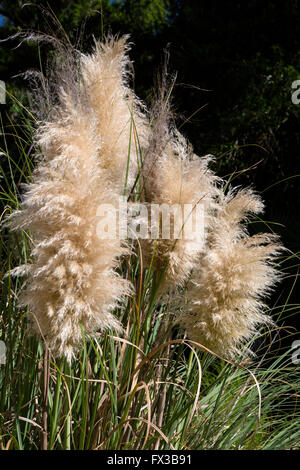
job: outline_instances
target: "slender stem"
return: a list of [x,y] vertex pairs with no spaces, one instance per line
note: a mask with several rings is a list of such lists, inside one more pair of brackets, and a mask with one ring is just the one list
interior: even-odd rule
[[42,436],[42,449],[47,451],[48,445],[48,400],[49,378],[49,352],[48,348],[46,344],[44,344],[43,367],[43,403],[42,420],[43,426],[42,424],[43,429]]
[[[66,416],[66,420],[64,430],[64,450],[70,450],[71,448],[71,407],[68,399],[68,395],[66,392],[65,396],[64,407],[64,412]],[[67,360],[65,360],[64,369],[64,371],[66,375],[66,381],[65,386],[69,388],[69,393],[71,396],[71,377],[72,373],[70,365]]]

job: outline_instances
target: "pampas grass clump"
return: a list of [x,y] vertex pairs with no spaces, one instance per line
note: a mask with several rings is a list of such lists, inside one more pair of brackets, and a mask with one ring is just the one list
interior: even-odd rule
[[176,321],[185,329],[187,336],[224,357],[233,357],[251,336],[259,324],[272,322],[263,312],[263,300],[279,277],[273,265],[274,256],[280,251],[280,245],[274,236],[263,234],[251,236],[247,233],[245,222],[249,213],[259,213],[263,208],[262,201],[250,190],[230,191],[227,195],[223,194],[221,180],[209,169],[210,155],[200,158],[195,155],[190,145],[174,126],[169,99],[169,90],[164,80],[149,115],[128,85],[129,67],[127,37],[117,40],[110,39],[103,44],[97,43],[92,55],[79,55],[73,75],[78,79],[66,80],[57,90],[58,101],[51,113],[51,117],[39,126],[36,135],[36,147],[41,151],[33,182],[27,187],[22,210],[14,212],[10,219],[13,229],[30,231],[32,242],[32,262],[15,270],[15,274],[27,274],[26,286],[20,297],[19,305],[28,305],[33,314],[32,329],[44,338],[55,356],[65,356],[70,360],[81,345],[83,330],[86,337],[93,337],[97,331],[109,328],[121,329],[121,325],[112,312],[132,289],[129,281],[121,278],[116,271],[120,258],[130,254],[126,240],[98,238],[97,229],[97,210],[100,205],[108,203],[117,208],[119,195],[129,194],[140,170],[142,185],[141,201],[147,204],[179,205],[181,212],[185,204],[204,206],[204,239],[177,237],[172,232],[176,224],[175,218],[171,219],[171,238],[140,240],[144,267],[151,268],[160,278],[159,293],[164,295],[172,289],[187,286],[180,299],[182,307]]

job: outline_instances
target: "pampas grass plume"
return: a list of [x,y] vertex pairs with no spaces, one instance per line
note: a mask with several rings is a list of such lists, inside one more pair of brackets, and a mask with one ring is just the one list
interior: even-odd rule
[[168,100],[169,91],[165,79],[163,79],[151,111],[151,119],[152,127],[148,147],[145,151],[143,166],[144,186],[144,197],[146,202],[159,205],[166,204],[170,206],[178,205],[181,211],[182,223],[180,236],[176,238],[174,233],[175,225],[171,218],[171,239],[150,239],[142,242],[144,262],[147,267],[151,264],[153,270],[160,274],[163,273],[160,285],[161,293],[181,285],[185,282],[194,266],[198,256],[203,248],[203,240],[199,240],[195,234],[187,234],[185,227],[187,219],[184,219],[184,204],[190,204],[193,208],[189,216],[194,217],[193,211],[198,203],[204,207],[205,221],[205,232],[209,222],[210,214],[214,206],[214,201],[219,192],[217,185],[219,179],[209,168],[210,156],[199,157],[195,155],[190,144],[174,126],[171,106]]
[[[260,199],[252,190],[245,189],[237,192],[231,191],[221,199],[210,233],[207,239],[205,254],[200,258],[197,267],[192,274],[189,287],[186,292],[185,303],[182,311],[178,317],[178,321],[185,330],[189,338],[198,342],[214,352],[226,358],[233,358],[241,349],[245,342],[251,338],[259,326],[265,324],[272,325],[272,319],[263,311],[267,308],[263,300],[270,292],[280,276],[274,265],[275,256],[283,249],[276,236],[269,234],[259,234],[251,236],[247,233],[245,222],[250,213],[261,213],[263,205]],[[244,347],[242,352],[246,354],[251,352]]]
[[[99,330],[110,328],[121,329],[120,324],[112,312],[130,291],[130,284],[115,273],[119,258],[129,252],[123,242],[117,239],[113,240],[100,239],[96,234],[97,220],[96,213],[100,204],[118,204],[118,196],[123,193],[128,155],[130,124],[133,118],[142,140],[144,124],[138,101],[127,85],[128,63],[126,37],[119,40],[109,39],[103,44],[96,44],[94,52],[90,55],[81,55],[79,63],[80,69],[79,80],[59,86],[58,93],[59,102],[53,110],[51,119],[40,125],[36,134],[36,147],[42,150],[33,178],[33,183],[28,186],[23,201],[23,209],[12,214],[10,221],[13,229],[30,231],[32,242],[31,263],[16,269],[14,274],[27,274],[26,286],[20,297],[20,305],[28,306],[32,314],[31,328],[34,333],[45,338],[54,356],[65,356],[70,360],[82,343],[82,328],[87,337],[91,337]],[[136,172],[136,149],[132,146],[129,184],[134,180]]]

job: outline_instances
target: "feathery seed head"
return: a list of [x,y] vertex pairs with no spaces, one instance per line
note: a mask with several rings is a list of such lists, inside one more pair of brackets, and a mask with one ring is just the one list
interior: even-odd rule
[[[70,359],[82,341],[82,326],[87,337],[93,336],[96,331],[111,328],[122,329],[112,312],[119,302],[131,289],[129,282],[118,276],[115,269],[120,257],[128,253],[124,241],[100,239],[97,235],[97,210],[100,204],[108,203],[117,207],[119,195],[123,192],[128,154],[129,132],[132,118],[143,136],[145,120],[138,108],[139,104],[133,93],[129,89],[126,81],[128,64],[126,37],[118,41],[111,40],[102,45],[97,44],[94,53],[89,56],[80,56],[81,75],[77,82],[72,83],[72,90],[62,86],[58,92],[59,102],[52,114],[52,119],[41,124],[36,134],[36,144],[43,152],[34,174],[33,183],[28,186],[23,200],[23,209],[12,214],[10,221],[14,230],[30,230],[33,243],[31,255],[32,263],[16,270],[16,274],[27,273],[26,287],[20,298],[20,305],[27,305],[33,313],[32,327],[34,332],[45,337],[53,354]],[[136,151],[133,145],[131,159],[132,164],[129,174],[129,185],[136,175]]]
[[[172,124],[172,115],[169,102],[165,101],[168,94],[166,89],[162,88],[161,92],[153,106],[151,114],[152,128],[148,146],[145,152],[143,163],[143,170],[144,198],[148,203],[157,204],[179,205],[181,209],[181,216],[182,220],[181,235],[178,239],[171,235],[170,239],[148,240],[142,242],[144,261],[145,266],[152,265],[153,269],[163,274],[160,290],[162,293],[185,282],[196,263],[203,248],[203,243],[210,221],[211,213],[214,207],[216,198],[219,194],[218,183],[219,179],[207,168],[212,157],[208,156],[199,158],[194,154],[191,146],[187,141]],[[197,204],[201,205],[204,213],[203,228],[204,238],[196,234],[190,238],[184,237],[186,225],[189,217],[195,218]],[[184,208],[190,204],[192,208],[188,217],[184,216]],[[171,225],[171,234],[174,228],[175,220]]]
[[186,292],[184,311],[178,315],[178,321],[186,330],[189,337],[225,358],[231,358],[238,353],[240,346],[250,339],[260,324],[272,324],[271,318],[263,313],[265,306],[263,301],[279,278],[279,274],[274,268],[274,258],[282,249],[276,236],[268,234],[260,234],[249,236],[242,222],[250,212],[257,213],[262,210],[263,205],[260,199],[250,190],[242,190],[234,194],[232,191],[221,199],[219,208],[216,213],[214,222],[207,240],[205,251],[191,277],[190,286]]

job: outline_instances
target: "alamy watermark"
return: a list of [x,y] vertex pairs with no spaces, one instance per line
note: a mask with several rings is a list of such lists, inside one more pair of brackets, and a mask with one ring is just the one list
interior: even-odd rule
[[291,96],[292,103],[298,105],[300,102],[300,80],[296,80],[294,81],[293,81],[291,86],[294,91]]
[[4,81],[0,80],[0,104],[5,104],[6,102],[6,86]]
[[4,342],[0,340],[0,364],[5,364],[6,362],[6,346]]
[[292,363],[296,365],[299,364],[300,364],[300,340],[294,340],[292,344]]
[[204,242],[204,222],[205,212],[203,203],[193,204],[172,204],[174,205],[162,204],[128,203],[126,197],[120,197],[117,206],[113,204],[100,204],[97,210],[97,216],[99,220],[97,224],[97,234],[100,239],[159,239],[174,240],[181,239],[193,241],[199,243]]

